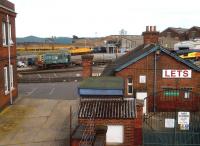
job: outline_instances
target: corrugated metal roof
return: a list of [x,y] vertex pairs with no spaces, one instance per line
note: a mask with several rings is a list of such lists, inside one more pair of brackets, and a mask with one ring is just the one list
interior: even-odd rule
[[105,100],[82,100],[80,103],[80,107],[78,116],[80,117],[78,118],[91,118],[93,115],[95,119],[111,119],[109,118],[116,119],[120,119],[135,118],[135,100],[132,98],[133,99],[125,100],[120,99],[116,100],[108,99],[109,100],[103,99]]

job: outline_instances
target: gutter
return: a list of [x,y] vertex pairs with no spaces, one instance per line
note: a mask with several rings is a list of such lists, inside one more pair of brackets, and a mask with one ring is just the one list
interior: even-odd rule
[[0,3],[0,8],[2,8],[11,12],[17,14],[15,11],[2,5]]

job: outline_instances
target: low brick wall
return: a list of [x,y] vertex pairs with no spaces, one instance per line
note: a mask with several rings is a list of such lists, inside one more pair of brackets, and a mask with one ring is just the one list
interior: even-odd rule
[[18,78],[18,83],[41,83],[56,82],[69,82],[77,80],[75,81],[81,81],[82,79],[82,77],[65,77],[61,78]]

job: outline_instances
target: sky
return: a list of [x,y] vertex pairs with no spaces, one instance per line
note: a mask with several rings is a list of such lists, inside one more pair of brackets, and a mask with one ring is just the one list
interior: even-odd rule
[[158,31],[162,31],[168,27],[178,27],[189,28],[193,26],[200,26],[200,8],[199,10],[200,0],[8,0],[15,4],[15,9],[17,13],[16,22],[16,33],[17,37],[23,37],[31,35],[41,37],[62,36],[71,37],[75,35],[79,37],[99,37],[117,34],[119,34],[120,30],[122,29],[126,30],[128,35],[140,35],[146,28],[146,26],[156,26]]

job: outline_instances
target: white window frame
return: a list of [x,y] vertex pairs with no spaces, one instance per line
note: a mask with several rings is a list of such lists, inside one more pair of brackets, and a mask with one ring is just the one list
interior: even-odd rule
[[7,46],[7,39],[6,26],[6,22],[3,21],[2,24],[2,38],[3,46]]
[[[128,77],[127,80],[127,94],[129,95],[133,95],[133,78],[132,77]],[[132,92],[129,92],[129,87],[132,87]],[[129,80],[130,78],[132,82],[129,82]]]
[[184,91],[184,99],[189,99],[190,97],[190,91]]
[[146,75],[140,75],[139,78],[139,83],[146,83]]
[[8,40],[9,38],[8,42],[9,40],[11,46],[12,45],[14,44],[12,38],[12,26],[10,22],[9,27],[9,35]]
[[4,88],[5,94],[6,96],[9,92],[9,88],[8,79],[8,67],[4,67]]
[[106,135],[106,144],[110,145],[114,145],[123,144],[124,142],[124,126],[122,125],[107,125],[108,129]]
[[11,86],[12,91],[14,88],[14,82],[13,78],[14,80],[13,75],[13,65],[10,65],[9,76],[10,74]]

